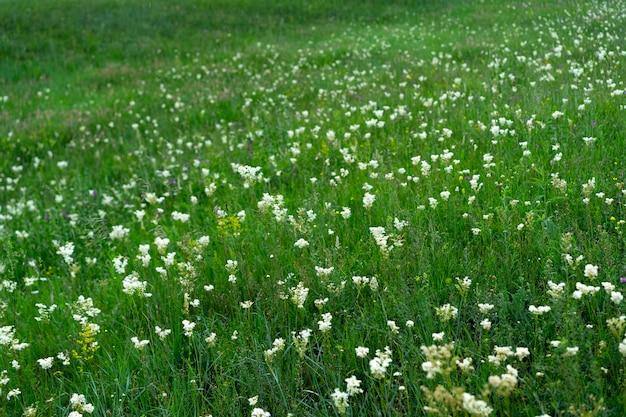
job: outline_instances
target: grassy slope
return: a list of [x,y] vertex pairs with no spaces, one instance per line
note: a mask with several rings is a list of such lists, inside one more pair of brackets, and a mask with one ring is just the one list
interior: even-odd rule
[[[155,71],[173,67],[198,56],[205,62],[219,62],[249,48],[259,42],[276,43],[291,53],[310,42],[317,42],[342,29],[346,23],[361,25],[378,24],[405,19],[407,14],[429,10],[435,14],[445,5],[440,2],[406,2],[342,2],[314,1],[301,3],[274,1],[186,1],[178,3],[138,1],[131,2],[100,0],[87,3],[78,1],[58,1],[27,3],[5,1],[0,4],[0,85],[13,98],[0,115],[2,136],[11,131],[22,140],[30,135],[28,144],[8,144],[0,150],[5,160],[19,160],[33,152],[32,142],[66,143],[77,135],[79,126],[101,124],[110,117],[115,100],[128,95],[142,82],[155,82]],[[38,92],[47,97],[44,104],[37,97]],[[44,94],[46,89],[54,91],[53,95]],[[89,115],[83,110],[90,107]]]
[[[412,2],[266,2],[129,2],[67,1],[45,3],[0,2],[0,84],[10,100],[0,107],[0,167],[8,177],[15,163],[30,167],[35,156],[44,159],[49,152],[70,163],[67,189],[50,183],[65,175],[51,163],[22,181],[53,217],[49,224],[27,219],[11,228],[34,231],[37,243],[16,244],[6,260],[38,258],[40,266],[54,265],[52,275],[60,280],[44,295],[72,301],[81,293],[95,296],[106,312],[100,323],[109,332],[118,334],[101,339],[102,348],[89,373],[69,372],[24,395],[30,399],[54,391],[56,401],[47,409],[50,415],[67,404],[67,392],[89,392],[101,412],[188,415],[228,410],[234,400],[241,415],[247,414],[246,397],[259,393],[276,414],[295,409],[306,415],[334,412],[324,398],[361,364],[330,340],[321,340],[304,365],[286,361],[271,375],[259,355],[277,335],[314,325],[315,308],[295,313],[285,305],[273,306],[275,287],[260,276],[284,277],[293,270],[322,295],[311,276],[313,265],[334,264],[343,276],[377,274],[390,289],[375,302],[353,291],[332,300],[337,331],[333,336],[347,345],[393,346],[412,397],[419,397],[419,387],[410,381],[424,381],[418,365],[421,358],[418,347],[434,331],[443,330],[431,313],[432,307],[457,300],[450,277],[465,273],[479,281],[475,300],[494,302],[499,312],[497,333],[486,343],[460,321],[443,327],[463,345],[463,353],[486,358],[492,344],[531,345],[539,355],[550,351],[536,329],[584,341],[586,337],[577,319],[553,320],[544,328],[526,317],[528,304],[544,301],[545,278],[561,274],[560,269],[534,260],[549,258],[560,266],[562,233],[573,231],[579,250],[614,274],[625,273],[619,259],[625,246],[611,230],[608,216],[624,214],[595,209],[585,212],[578,203],[560,202],[548,188],[549,157],[541,142],[568,135],[568,126],[555,124],[536,142],[520,128],[520,139],[530,139],[541,162],[533,169],[514,151],[504,151],[480,141],[481,135],[467,127],[467,119],[485,120],[498,96],[455,112],[419,115],[434,127],[441,116],[452,129],[478,141],[481,151],[498,153],[504,191],[489,182],[473,215],[491,212],[496,217],[480,239],[473,239],[466,224],[448,221],[473,208],[459,205],[424,217],[409,203],[458,184],[458,180],[444,177],[415,191],[398,188],[369,214],[343,225],[330,213],[320,214],[319,229],[334,223],[345,247],[339,251],[324,233],[313,234],[312,245],[321,248],[302,257],[292,248],[296,234],[251,215],[241,239],[217,239],[211,205],[225,205],[230,213],[254,207],[262,190],[235,193],[224,187],[197,209],[188,204],[189,196],[203,193],[198,173],[181,188],[165,184],[153,174],[170,166],[178,182],[196,157],[215,174],[229,172],[231,159],[269,168],[268,155],[279,155],[285,174],[273,177],[264,190],[289,196],[290,213],[300,206],[321,209],[323,200],[359,209],[360,184],[373,181],[354,167],[355,183],[343,194],[328,187],[320,194],[307,182],[310,176],[325,178],[342,164],[321,168],[325,151],[322,141],[314,141],[315,157],[303,158],[297,172],[286,163],[287,130],[300,124],[295,113],[337,103],[317,96],[319,88],[333,90],[333,79],[357,68],[377,70],[363,78],[371,84],[349,99],[355,107],[368,100],[394,105],[373,83],[393,85],[407,67],[413,80],[426,72],[425,97],[452,87],[454,76],[466,76],[456,64],[450,74],[413,65],[420,59],[431,60],[431,51],[451,50],[457,63],[465,62],[483,71],[467,77],[469,90],[479,91],[483,81],[497,79],[496,72],[485,68],[488,50],[501,52],[497,26],[522,28],[507,41],[513,44],[533,32],[534,16],[560,12],[560,2],[511,10],[491,1],[478,7]],[[110,260],[119,253],[134,257],[137,245],[153,238],[151,226],[133,227],[132,238],[119,244],[106,242],[111,225],[128,223],[145,190],[173,195],[163,207],[195,213],[191,226],[179,227],[166,220],[162,226],[172,240],[189,239],[209,230],[216,244],[212,258],[200,264],[203,280],[218,281],[225,259],[238,258],[245,285],[233,292],[225,283],[203,301],[204,331],[219,329],[223,342],[218,353],[186,344],[179,328],[172,343],[161,345],[151,333],[154,323],[168,322],[174,329],[182,317],[181,289],[172,283],[154,288],[154,307],[144,311],[138,303],[118,303],[118,281],[108,264],[94,270],[84,267],[80,279],[70,281],[49,240],[78,240],[87,229],[97,234],[79,252]],[[609,355],[602,352],[601,359],[564,368],[557,358],[543,359],[538,368],[553,376],[547,388],[534,378],[513,401],[539,414],[539,403],[557,410],[587,401],[589,392],[605,397],[617,388],[618,375],[604,384],[587,382]],[[576,155],[561,166],[573,185],[585,180],[612,170],[623,178],[623,161],[601,155],[619,156],[624,142],[618,134],[622,127],[609,101],[597,101],[595,114],[601,122],[593,133],[608,139],[591,151],[566,148]],[[357,149],[360,159],[379,158],[387,171],[408,165],[411,155],[442,152],[435,140],[402,142],[413,123],[388,129]],[[378,258],[369,237],[352,233],[367,226],[385,224],[400,213],[411,221],[406,250],[389,262]],[[257,102],[284,94],[295,107],[242,110],[242,103],[260,86],[268,88],[298,61],[301,48],[309,55],[300,79],[312,84],[311,90],[281,80],[270,94],[257,93]],[[69,318],[55,320],[59,335],[34,345],[23,364],[74,344],[78,330]],[[545,99],[578,98],[543,86],[510,101],[549,120],[550,108]],[[381,383],[361,404],[363,415],[383,405],[415,414],[414,405]],[[524,201],[555,199],[536,211],[538,218],[529,234],[511,232],[510,226],[526,221],[524,208],[510,209],[511,196]],[[384,331],[387,319],[416,319],[415,346],[390,337]],[[178,156],[164,144],[207,135],[217,146]],[[128,354],[123,346],[134,333],[151,338],[156,355]],[[466,167],[479,170],[482,156],[462,141],[455,152]],[[335,108],[333,113],[313,118],[343,132],[353,120]],[[114,210],[85,198],[90,188],[102,193],[121,192]],[[158,134],[137,134],[131,125],[149,116],[159,121]],[[463,382],[478,392],[490,370],[477,364],[478,373]],[[68,228],[61,209],[81,214],[80,228]],[[237,309],[239,300],[254,299],[256,308],[247,313]],[[131,178],[141,182],[141,191],[119,191]],[[475,324],[481,318],[472,304],[463,319]],[[11,267],[16,278],[33,272],[18,262]],[[236,327],[244,336],[242,345],[226,341]],[[167,93],[187,104],[178,114]],[[247,133],[263,128],[265,137],[247,141]],[[20,198],[17,192],[0,195],[3,204]],[[188,384],[191,378],[205,383],[200,394]],[[65,194],[66,207],[54,204],[54,194]],[[576,137],[591,134],[584,118]],[[228,135],[233,151],[219,144],[221,135]],[[568,317],[577,313],[569,304],[558,313]],[[284,263],[277,265],[264,256],[271,252]],[[366,60],[352,53],[369,47]],[[97,209],[108,210],[106,220],[98,220]],[[32,299],[24,298],[31,305],[19,314],[33,314]],[[235,122],[230,132],[214,125]],[[27,329],[31,341],[42,328]],[[585,306],[582,316],[594,315],[593,307]],[[532,78],[523,67],[515,76]],[[590,343],[580,345],[587,353],[596,348]],[[171,393],[169,399],[159,399],[162,391]],[[238,62],[232,60],[238,51],[244,52]],[[410,32],[413,24],[426,31]],[[273,51],[281,58],[272,64]]]

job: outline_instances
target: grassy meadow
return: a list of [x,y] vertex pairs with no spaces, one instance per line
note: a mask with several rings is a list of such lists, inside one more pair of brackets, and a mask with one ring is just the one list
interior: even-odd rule
[[626,416],[626,203],[626,0],[575,0],[347,0],[339,2],[324,0],[0,0],[0,416],[173,416],[318,416]]

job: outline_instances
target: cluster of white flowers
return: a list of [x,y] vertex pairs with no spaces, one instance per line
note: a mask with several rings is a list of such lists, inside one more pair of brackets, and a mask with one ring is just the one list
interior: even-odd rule
[[132,295],[136,294],[142,297],[150,298],[153,294],[146,292],[147,285],[147,281],[140,281],[139,276],[135,271],[125,277],[122,283],[123,289],[124,294]]
[[[553,173],[551,174],[552,182],[552,186],[556,189],[565,194],[567,191],[567,181],[559,177],[559,173],[557,172],[558,173]],[[562,155],[563,154],[556,154],[560,156],[556,157],[555,155],[555,160],[559,161]]]
[[488,381],[491,386],[495,389],[498,395],[505,396],[509,396],[513,390],[517,387],[518,379],[518,371],[510,365],[507,365],[507,372],[501,375],[495,375],[489,376]]
[[165,198],[163,197],[157,197],[157,195],[149,192],[145,194],[144,198],[146,202],[152,205],[156,205],[161,203],[163,202]]
[[299,238],[294,244],[294,246],[300,249],[302,249],[309,246],[309,242],[302,238]]
[[76,301],[72,305],[73,319],[81,323],[86,323],[89,318],[93,318],[99,315],[101,312],[100,308],[95,307],[91,297],[86,298],[81,294]]
[[74,393],[70,399],[70,405],[73,411],[67,417],[82,417],[84,413],[92,414],[96,408],[91,404],[87,403],[85,395]]
[[363,200],[363,207],[368,210],[371,209],[372,206],[376,199],[376,197],[375,195],[368,192],[367,191],[364,195]]
[[463,278],[457,277],[456,278],[457,283],[456,286],[457,289],[463,297],[466,295],[472,283],[472,280],[468,277],[467,276]]
[[70,265],[74,262],[73,257],[72,258],[74,252],[75,246],[73,242],[68,242],[64,245],[59,247],[56,253],[62,256],[66,264]]
[[162,329],[161,327],[157,326],[155,326],[155,332],[161,340],[165,340],[166,337],[170,334],[171,334],[171,329]]
[[368,356],[370,349],[366,347],[358,346],[360,347],[355,348],[355,353],[357,357],[364,358]]
[[390,348],[386,346],[383,351],[376,349],[376,355],[369,363],[371,373],[374,378],[379,379],[383,379],[385,376],[388,368],[392,362],[392,352]]
[[271,414],[261,408],[254,408],[251,413],[251,417],[271,417]]
[[312,329],[304,329],[297,333],[292,331],[292,337],[297,351],[300,358],[304,358],[306,351],[308,347],[310,337],[312,333]]
[[345,392],[337,388],[334,391],[331,395],[331,397],[337,410],[338,414],[345,415],[346,412],[349,405],[349,398],[358,394],[363,393],[363,389],[360,387],[362,382],[353,375],[345,380],[347,387]]
[[580,299],[585,295],[593,295],[597,293],[600,289],[600,287],[596,286],[591,286],[578,282],[575,285],[576,289],[577,290],[573,292],[572,297],[575,299]]
[[572,254],[567,253],[563,255],[563,256],[565,260],[572,269],[575,269],[584,258],[583,254],[578,256],[579,257],[573,258]]
[[620,353],[625,357],[626,357],[626,338],[624,338],[624,341],[623,339],[621,343],[620,341],[618,348]]
[[345,415],[349,404],[349,396],[347,392],[343,392],[337,387],[331,395],[331,397],[339,415]]
[[109,234],[109,238],[112,240],[121,240],[125,238],[129,235],[130,231],[130,229],[125,227],[121,225],[117,225],[112,227],[112,231]]
[[479,310],[482,314],[486,314],[491,311],[494,307],[494,305],[493,304],[485,303],[478,303]]
[[423,371],[426,372],[426,377],[429,379],[433,379],[438,374],[448,375],[453,368],[454,362],[452,362],[453,357],[454,343],[449,343],[441,346],[435,345],[428,346],[422,345],[420,348],[426,359],[421,366]]
[[289,289],[291,301],[300,309],[304,308],[304,304],[309,292],[309,288],[305,287],[303,282],[298,282],[297,286]]
[[196,327],[196,323],[188,320],[182,320],[184,336],[189,337],[193,336],[194,328]]
[[615,285],[609,282],[602,282],[601,284],[604,289],[609,296],[611,301],[615,304],[620,305],[623,300],[623,295],[620,291],[616,291],[616,289]]
[[368,286],[369,286],[372,291],[376,291],[378,288],[378,280],[374,277],[368,278],[370,277],[362,276],[353,276],[352,281],[355,285],[358,290],[360,290]]
[[37,303],[34,305],[38,308],[38,312],[39,316],[34,318],[36,321],[43,322],[48,322],[50,317],[50,315],[57,307],[56,303],[49,306],[45,306],[47,305],[41,303]]
[[173,220],[178,221],[182,222],[180,223],[185,223],[189,222],[190,216],[190,215],[186,213],[182,213],[177,211],[173,211],[171,215]]
[[45,358],[37,359],[37,361],[41,368],[45,370],[51,368],[53,364],[54,358],[55,357],[49,357]]
[[276,221],[280,222],[284,221],[287,217],[288,210],[284,206],[284,199],[282,195],[273,196],[267,193],[264,193],[261,201],[259,201],[257,205],[261,213],[268,213],[271,211]]
[[[325,354],[382,338],[392,342],[406,359],[405,344],[432,332],[433,346],[421,346],[423,385],[449,384],[437,393],[451,402],[437,413],[485,416],[495,411],[484,400],[489,395],[511,396],[531,369],[515,366],[531,355],[528,347],[492,346],[514,326],[500,293],[509,277],[445,279],[450,290],[442,304],[431,304],[436,314],[435,327],[420,315],[409,321],[393,302],[398,279],[417,295],[435,301],[430,284],[442,277],[428,277],[430,249],[455,254],[449,267],[496,275],[480,251],[493,251],[506,242],[508,251],[502,262],[539,266],[548,282],[529,286],[533,303],[520,315],[549,327],[560,320],[549,357],[574,357],[579,353],[574,326],[594,338],[609,332],[614,339],[599,338],[597,352],[626,352],[626,316],[620,316],[624,297],[617,275],[622,265],[606,261],[611,249],[622,248],[625,187],[619,153],[594,166],[605,147],[620,147],[606,138],[613,125],[606,119],[626,110],[623,72],[618,71],[626,54],[615,17],[624,15],[611,9],[612,1],[577,9],[576,19],[594,25],[570,29],[567,17],[535,19],[533,27],[502,33],[501,25],[494,26],[503,39],[487,45],[479,60],[459,61],[452,42],[423,57],[403,50],[402,72],[368,57],[398,56],[394,46],[407,35],[438,39],[426,23],[409,31],[350,38],[350,51],[336,50],[336,39],[299,50],[293,60],[282,61],[275,46],[259,43],[252,52],[261,56],[252,69],[246,51],[205,67],[198,58],[159,73],[158,97],[167,117],[151,114],[146,108],[115,112],[115,120],[93,130],[83,125],[67,151],[106,144],[103,155],[119,147],[118,132],[109,130],[129,116],[140,145],[122,159],[144,164],[98,183],[99,190],[75,189],[67,161],[42,148],[40,157],[8,164],[0,175],[0,192],[7,193],[0,208],[0,235],[20,244],[18,272],[12,259],[1,265],[0,292],[0,319],[15,320],[19,333],[31,334],[27,320],[58,325],[66,307],[81,326],[81,335],[62,335],[59,341],[79,341],[79,349],[53,354],[37,347],[31,366],[45,377],[80,357],[83,342],[95,351],[100,325],[91,322],[101,311],[82,295],[71,306],[61,288],[67,278],[58,265],[71,272],[71,291],[94,287],[104,303],[123,291],[123,299],[158,321],[167,309],[145,298],[165,290],[182,299],[182,315],[161,323],[188,338],[202,335],[208,346],[217,346],[217,334],[206,329],[211,323],[227,345],[245,331],[237,345],[246,349],[267,331],[252,331],[234,320],[225,327],[212,312],[234,308],[234,318],[253,317],[263,309],[284,308],[288,323],[272,323],[272,333],[295,330],[287,340],[277,337],[263,355],[269,365],[297,351],[301,361],[322,342]],[[241,73],[250,80],[238,118],[225,117],[204,133],[186,131],[186,112],[192,104],[215,102],[223,95],[241,97],[242,90],[218,91],[225,83],[192,83],[209,90],[179,88],[187,77],[231,79]],[[125,331],[120,343],[144,359],[154,343],[168,353],[172,330],[157,327],[144,340]],[[368,347],[357,346],[354,355],[369,362],[370,379],[377,385],[388,383],[393,352],[387,347],[372,358]],[[349,414],[352,397],[363,392],[362,382],[353,374],[329,396],[340,415]],[[14,352],[24,348],[13,325],[0,328],[0,343],[15,371],[26,366]],[[59,178],[49,179],[45,194],[27,189],[28,170],[50,166]],[[52,261],[37,252],[38,224],[45,233],[57,227]],[[379,317],[365,332],[337,341],[353,318]],[[296,266],[303,280],[288,276],[273,294],[274,276],[281,280],[285,265],[299,255],[308,259]],[[82,395],[74,394],[65,412],[75,417],[95,411]],[[517,253],[544,235],[553,239],[539,259]],[[467,393],[457,384],[475,386],[474,367],[489,377],[480,396]],[[547,94],[539,104],[518,99],[523,88]],[[178,139],[159,130],[162,122],[178,124]],[[284,112],[290,116],[273,124],[270,147],[267,120]],[[29,123],[4,138],[11,146]],[[454,110],[476,109],[470,121]],[[251,417],[269,417],[270,413],[254,407]],[[273,274],[257,281],[247,276],[253,272]],[[542,369],[547,363],[536,356],[532,368]],[[529,8],[528,4],[506,5],[508,11]],[[315,65],[331,55],[338,57],[328,65]],[[361,373],[366,365],[348,353]],[[443,28],[462,22],[450,16]],[[392,385],[404,388],[398,371]],[[592,162],[578,172],[575,161]],[[608,379],[615,377],[614,369],[602,368]],[[18,388],[6,395],[7,401],[21,394]],[[30,299],[24,311],[13,303]],[[601,354],[593,361],[611,367]],[[399,398],[415,394],[413,384]],[[219,346],[213,353],[220,355],[229,346]],[[42,203],[24,196],[42,195]],[[495,398],[494,408],[509,401]],[[558,230],[566,230],[558,247]],[[158,179],[144,178],[151,169]],[[250,398],[250,408],[257,404],[258,396]],[[479,352],[493,353],[479,361]],[[155,185],[159,194],[144,191]],[[366,401],[376,401],[373,389]],[[521,74],[531,83],[519,84]],[[105,279],[118,284],[105,288]],[[403,249],[405,236],[412,247]],[[45,216],[35,223],[29,216]],[[461,339],[444,345],[454,335]],[[301,103],[310,94],[315,101]],[[0,107],[9,99],[0,95]],[[550,248],[559,247],[557,259]],[[481,75],[477,85],[471,74]]]
[[586,264],[584,270],[584,276],[590,279],[590,280],[594,280],[597,278],[598,274],[598,266],[597,266],[590,264]]
[[[382,255],[385,257],[389,256],[392,250],[397,247],[402,247],[404,243],[402,237],[399,235],[391,233],[392,234],[387,233],[384,227],[380,226],[375,227],[369,227],[370,232],[374,239]],[[396,228],[400,231],[406,226],[404,223],[399,223]],[[389,242],[390,238],[392,241],[391,245]]]
[[392,334],[398,334],[400,329],[399,326],[397,326],[396,322],[392,320],[388,320],[387,323],[387,325],[390,330]]
[[273,346],[269,349],[264,352],[264,356],[267,363],[270,364],[272,363],[277,352],[283,351],[285,347],[285,340],[281,338],[278,338],[273,341]]
[[462,408],[472,416],[483,417],[489,416],[493,412],[493,408],[489,406],[486,402],[482,400],[476,399],[476,397],[468,393],[464,392],[462,395]]
[[136,349],[141,351],[142,350],[143,350],[145,346],[146,346],[151,342],[148,340],[140,340],[136,337],[132,337],[131,340],[131,341]]
[[380,250],[383,255],[388,256],[390,252],[394,245],[389,246],[388,243],[389,238],[386,234],[385,227],[370,227],[370,232],[374,238],[376,243]]
[[231,163],[232,169],[241,176],[244,181],[243,188],[248,188],[259,182],[263,181],[263,174],[261,171],[261,167],[253,167],[246,165],[242,165],[235,163]]
[[549,296],[556,300],[561,298],[563,296],[565,287],[565,283],[563,282],[556,284],[550,280],[549,282],[548,280],[548,289],[546,292]]
[[238,270],[238,262],[235,260],[228,259],[225,268],[229,275],[228,276],[228,281],[233,284],[237,282],[237,278],[235,274]]
[[493,364],[499,366],[510,357],[515,356],[518,360],[522,360],[529,356],[530,352],[528,348],[524,347],[518,347],[514,352],[511,346],[494,346],[493,355],[488,355],[488,362]]
[[135,258],[141,262],[143,267],[148,267],[151,259],[151,255],[149,253],[150,247],[151,246],[149,244],[141,245],[139,247],[139,254]]
[[157,247],[157,251],[162,255],[164,255],[170,242],[171,241],[167,238],[162,238],[157,236],[154,241],[154,243]]
[[442,322],[446,322],[457,317],[458,313],[458,308],[449,304],[445,304],[435,308],[436,314]]
[[315,271],[317,276],[321,278],[326,278],[330,276],[334,270],[334,267],[328,267],[326,268],[318,266],[315,266]]
[[211,332],[205,339],[205,341],[209,347],[214,347],[216,343],[217,339],[217,335],[215,332]]
[[120,256],[115,257],[112,262],[113,262],[113,266],[117,274],[123,274],[126,272],[126,268],[128,264],[128,259],[120,255]]
[[330,313],[326,313],[322,314],[322,320],[318,321],[318,325],[319,329],[322,333],[327,333],[332,327],[332,322],[331,324],[332,318],[332,314]]
[[529,311],[533,314],[537,316],[542,315],[552,310],[550,306],[541,306],[537,307],[533,305],[530,305],[529,307]]
[[176,252],[169,252],[171,253],[167,253],[165,256],[161,256],[161,259],[166,267],[169,267],[174,265],[174,259],[176,255]]

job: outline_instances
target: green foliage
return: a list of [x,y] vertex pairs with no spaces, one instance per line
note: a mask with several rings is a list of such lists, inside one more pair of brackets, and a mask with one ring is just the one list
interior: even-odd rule
[[624,377],[626,349],[623,286],[626,279],[624,127],[626,104],[623,43],[626,8],[625,1],[355,1],[164,1],[71,0],[30,2],[0,0],[0,373],[0,407],[5,415],[266,416],[454,415],[559,416],[622,415],[626,411]]

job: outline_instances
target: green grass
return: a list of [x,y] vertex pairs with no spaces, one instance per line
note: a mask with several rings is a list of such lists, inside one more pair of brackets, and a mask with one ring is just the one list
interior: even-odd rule
[[[38,1],[0,0],[0,372],[0,405],[5,415],[65,416],[87,414],[119,416],[293,415],[304,416],[494,415],[499,416],[621,416],[626,410],[626,347],[622,279],[626,275],[624,230],[626,98],[623,72],[626,2],[534,1],[258,1]],[[348,397],[347,378],[353,376],[362,382]],[[357,347],[370,348],[365,357],[356,356]],[[550,307],[536,316],[534,307]]]

